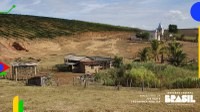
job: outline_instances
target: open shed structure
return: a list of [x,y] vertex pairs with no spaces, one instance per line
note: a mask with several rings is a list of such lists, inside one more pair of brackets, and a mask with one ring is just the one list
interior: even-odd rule
[[12,79],[16,80],[16,81],[20,78],[25,78],[23,77],[28,78],[34,76],[38,75],[37,74],[37,67],[38,63],[28,62],[30,63],[26,62],[15,62],[17,63],[12,63]]
[[64,64],[67,65],[70,72],[83,73],[93,73],[91,74],[99,72],[101,70],[105,69],[110,68],[112,67],[113,59],[111,58],[99,56],[81,56],[73,54],[68,54],[70,55],[65,56],[64,60]]

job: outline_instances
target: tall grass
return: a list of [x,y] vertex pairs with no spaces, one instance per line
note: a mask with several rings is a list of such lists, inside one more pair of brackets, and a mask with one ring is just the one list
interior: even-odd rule
[[[195,88],[200,86],[200,80],[196,77],[198,77],[198,70],[192,69],[189,66],[187,69],[187,66],[183,67],[176,67],[171,65],[161,64],[156,64],[152,62],[144,63],[139,63],[133,62],[135,63],[129,64],[129,69],[125,68],[124,67],[125,71],[122,75],[121,73],[120,82],[123,86],[133,86],[140,87],[143,82],[145,87],[168,88]],[[105,83],[108,77],[112,82],[114,82],[110,85],[114,85],[113,83],[119,81],[118,73],[119,69],[115,69],[112,69],[112,74],[109,72],[107,72],[111,69],[98,73],[98,80],[104,79]]]

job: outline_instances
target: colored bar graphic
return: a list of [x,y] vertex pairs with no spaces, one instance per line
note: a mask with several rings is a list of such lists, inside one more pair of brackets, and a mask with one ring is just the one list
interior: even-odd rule
[[23,109],[24,105],[24,101],[22,100],[19,101],[19,97],[17,96],[15,96],[13,100],[13,112],[24,112],[24,107]]
[[24,105],[24,101],[22,100],[20,100],[19,103],[19,112],[24,112],[23,105]]
[[6,72],[0,72],[0,76],[6,76]]
[[0,62],[0,72],[3,72],[10,68],[9,66],[2,62]]
[[19,108],[18,110],[19,105],[18,107],[19,100],[19,97],[17,96],[15,96],[13,100],[13,112],[18,112]]
[[0,14],[9,14],[15,7],[16,9],[16,5],[13,5],[9,10],[4,12],[0,12]]
[[199,25],[198,32],[198,76],[200,79],[200,27]]

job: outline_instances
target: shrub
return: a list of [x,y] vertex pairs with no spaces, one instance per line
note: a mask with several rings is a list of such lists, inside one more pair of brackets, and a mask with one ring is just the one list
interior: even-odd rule
[[158,84],[158,80],[153,72],[143,67],[138,67],[140,68],[132,68],[130,72],[130,76],[133,80],[136,86],[140,86],[142,82],[143,83],[144,81],[144,86],[154,87]]
[[95,74],[95,76],[94,76],[96,81],[101,82],[105,85],[111,86],[115,85],[115,83],[117,76],[117,70],[113,68],[111,69],[109,69],[101,71],[100,72]]
[[116,84],[115,85],[115,80],[114,80],[110,78],[109,78],[105,80],[104,85],[111,86],[115,86]]
[[184,78],[179,78],[175,80],[172,82],[173,88],[196,88],[200,86],[200,79],[196,78],[188,77]]
[[151,63],[153,62],[141,63],[133,62],[133,63],[121,66],[120,68],[113,68],[105,70],[102,71],[96,74],[95,75],[95,80],[101,82],[105,85],[113,86],[119,84],[119,83],[123,86],[146,87],[159,88],[157,87],[172,88],[191,88],[200,87],[200,79],[197,79],[198,70],[196,69],[197,70],[189,69],[191,68],[185,69],[185,67],[176,67],[171,65],[159,64]]
[[116,68],[120,68],[123,64],[123,58],[121,57],[115,56],[114,59],[113,66]]
[[178,31],[177,25],[170,24],[168,28],[169,32],[172,33],[177,33]]
[[[156,78],[157,78],[158,82],[158,85],[159,83],[161,87],[171,88],[175,88],[178,87],[173,84],[177,81],[179,81],[185,79],[185,77],[190,78],[196,78],[198,73],[198,69],[197,68],[195,69],[190,69],[192,68],[185,66],[187,67],[176,67],[171,65],[157,64],[149,62],[147,63],[134,63],[136,62],[132,63],[132,67],[134,67],[131,69],[136,69],[141,67],[141,66],[154,73]],[[195,84],[197,86],[192,86],[194,87],[199,86]],[[183,87],[189,87],[187,86],[183,85],[185,86]],[[160,79],[160,83],[159,81]],[[186,83],[186,80],[185,81]]]
[[141,32],[137,32],[136,35],[137,38],[141,38],[145,40],[148,40],[150,36],[150,33],[145,31]]

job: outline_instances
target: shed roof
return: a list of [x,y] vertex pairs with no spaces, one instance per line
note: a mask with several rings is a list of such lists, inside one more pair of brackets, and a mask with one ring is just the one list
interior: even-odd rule
[[20,62],[17,62],[10,64],[15,67],[26,67],[37,66],[39,64],[37,63],[30,63],[32,62],[28,63]]
[[83,62],[90,61],[88,62],[93,61],[105,61],[103,62],[108,61],[112,61],[113,59],[108,57],[96,56],[79,56],[72,54],[65,56],[65,60],[76,61],[85,61]]
[[88,57],[95,61],[112,61],[112,58],[105,57],[99,56],[90,56],[92,57]]
[[69,55],[65,56],[65,59],[76,61],[81,61],[81,60],[86,58],[86,56],[80,56],[72,55]]
[[68,65],[73,66],[77,64],[78,63],[70,63],[68,62],[64,64]]

